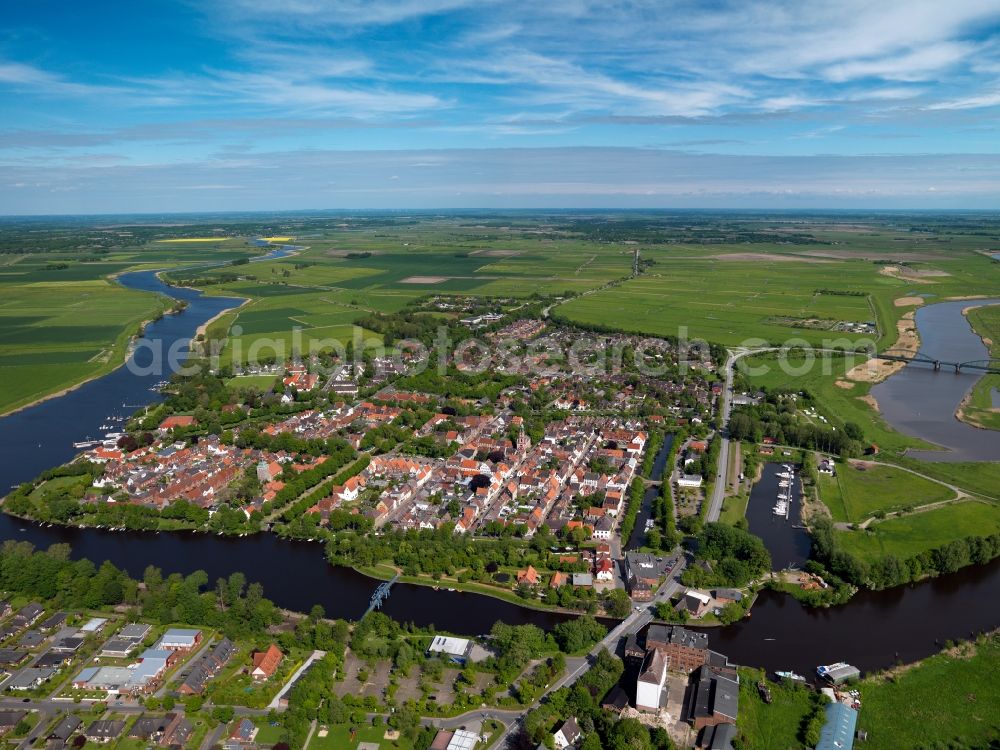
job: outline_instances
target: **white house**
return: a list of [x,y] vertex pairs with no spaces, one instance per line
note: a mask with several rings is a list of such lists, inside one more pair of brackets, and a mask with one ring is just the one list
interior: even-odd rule
[[698,488],[702,486],[703,478],[701,475],[682,474],[677,481],[678,486],[684,488]]
[[553,739],[557,750],[564,750],[574,744],[582,735],[582,733],[574,716],[567,719],[553,735]]
[[661,650],[655,648],[647,651],[637,682],[636,697],[636,708],[642,711],[650,711],[655,712],[659,710],[667,675],[667,657]]

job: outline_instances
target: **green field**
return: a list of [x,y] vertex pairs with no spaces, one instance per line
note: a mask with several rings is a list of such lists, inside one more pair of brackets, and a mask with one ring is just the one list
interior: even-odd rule
[[[781,342],[794,337],[816,344],[826,339],[854,340],[860,337],[828,330],[837,321],[860,322],[876,320],[876,315],[866,296],[845,296],[817,291],[831,287],[848,291],[897,286],[897,281],[879,278],[871,263],[857,262],[817,263],[779,260],[746,262],[702,257],[682,260],[660,259],[647,274],[617,286],[567,302],[558,312],[570,320],[665,336],[683,336],[734,345],[754,340],[758,347],[764,341]],[[807,320],[828,329],[802,327]]]
[[[1000,736],[1000,681],[996,678],[1000,665],[1000,637],[994,634],[973,645],[964,644],[956,649],[933,656],[890,680],[879,677],[864,680],[861,684],[862,708],[859,718],[859,728],[868,732],[868,740],[859,746],[873,750],[904,748],[965,747],[987,747]],[[949,744],[960,740],[960,745]]]
[[356,748],[360,742],[376,743],[381,750],[409,750],[413,745],[403,738],[392,742],[383,738],[387,728],[383,725],[377,728],[369,726],[354,727],[347,725],[328,725],[326,737],[320,737],[318,729],[307,746],[306,750],[340,750]]
[[859,523],[879,511],[892,512],[951,499],[955,496],[953,490],[898,468],[862,462],[838,464],[836,477],[820,476],[821,499],[828,507],[834,520],[855,523]]
[[929,463],[916,460],[906,456],[893,458],[894,463],[913,469],[924,474],[961,488],[987,499],[1000,503],[1000,462],[952,462]]
[[225,382],[227,387],[236,388],[253,388],[262,392],[267,391],[272,388],[277,379],[278,375],[246,375],[232,378]]
[[124,289],[108,277],[127,271],[234,259],[264,251],[249,248],[245,239],[232,238],[194,245],[147,243],[130,231],[95,232],[88,247],[80,236],[91,234],[77,229],[54,233],[47,241],[50,246],[72,241],[75,251],[10,253],[11,247],[19,247],[25,236],[0,232],[0,259],[0,378],[5,386],[0,393],[0,415],[45,396],[106,373],[123,363],[128,341],[144,320],[150,319],[169,306],[169,301],[151,294]]
[[[960,412],[962,419],[976,426],[996,430],[1000,429],[1000,394],[1000,374],[987,374],[976,383]],[[1000,306],[972,308],[966,316],[976,332],[988,343],[991,356],[1000,360]]]
[[812,710],[812,693],[804,687],[794,685],[769,683],[772,699],[772,704],[764,704],[755,685],[762,675],[758,670],[740,669],[740,699],[737,726],[741,742],[738,746],[747,750],[790,750],[804,746],[799,738],[801,725]]
[[893,555],[901,559],[906,559],[928,550],[941,546],[954,539],[970,536],[985,536],[1000,532],[1000,506],[988,502],[967,501],[872,523],[867,530],[838,531],[836,535],[839,545],[846,551],[870,561],[885,555]]
[[143,320],[153,317],[163,308],[163,300],[153,295],[126,290],[105,280],[75,280],[58,283],[36,281],[20,284],[8,279],[0,280],[0,376],[5,386],[0,393],[0,413],[22,406],[48,394],[109,371],[123,362],[128,337],[136,331]]
[[[323,234],[294,256],[237,267],[223,267],[197,274],[200,278],[225,280],[207,287],[210,294],[245,296],[252,302],[215,322],[208,331],[211,339],[229,338],[221,362],[244,361],[252,346],[268,346],[262,352],[269,355],[272,347],[288,352],[297,347],[301,352],[322,346],[323,342],[337,341],[342,345],[356,337],[373,345],[381,338],[352,324],[358,318],[374,312],[393,313],[429,294],[473,294],[487,296],[524,297],[533,294],[578,293],[627,275],[631,267],[631,253],[619,247],[568,239],[541,241],[502,233],[485,236],[481,229],[465,227],[455,222],[428,222],[390,234],[361,231],[347,231]],[[228,280],[235,273],[240,279]]]

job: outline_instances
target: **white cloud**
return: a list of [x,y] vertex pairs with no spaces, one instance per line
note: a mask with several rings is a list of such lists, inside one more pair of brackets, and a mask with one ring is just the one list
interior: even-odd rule
[[967,97],[938,102],[928,105],[925,109],[934,110],[959,110],[1000,106],[1000,89]]

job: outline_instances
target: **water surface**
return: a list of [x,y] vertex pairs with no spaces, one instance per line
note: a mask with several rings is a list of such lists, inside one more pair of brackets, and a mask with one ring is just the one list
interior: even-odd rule
[[[763,465],[761,479],[752,487],[746,514],[751,532],[762,538],[772,557],[772,570],[783,570],[792,566],[800,568],[808,558],[811,545],[809,535],[801,525],[801,479],[796,471],[788,488],[779,489],[780,473],[784,471],[782,463],[769,462]],[[779,490],[792,497],[788,518],[776,516],[773,512]]]
[[[961,401],[982,375],[980,371],[966,370],[956,373],[952,367],[944,366],[937,372],[927,363],[911,361],[900,371],[873,387],[871,391],[886,422],[898,431],[942,447],[942,450],[910,450],[907,454],[926,461],[1000,461],[1000,431],[984,430],[959,421],[954,415]],[[1000,304],[1000,299],[964,300],[937,303],[918,309],[914,318],[921,338],[920,354],[933,360],[961,363],[987,359],[990,355],[983,341],[974,331],[962,311],[971,305]]]

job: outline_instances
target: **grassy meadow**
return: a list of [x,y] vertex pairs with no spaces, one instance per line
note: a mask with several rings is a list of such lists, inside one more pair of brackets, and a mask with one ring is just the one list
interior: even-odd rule
[[954,741],[960,741],[962,747],[986,747],[1000,736],[1000,682],[996,677],[1000,664],[1000,637],[995,633],[974,642],[949,649],[895,675],[872,677],[861,682],[862,710],[859,716],[859,728],[868,732],[868,738],[863,747],[877,749],[950,747]]
[[845,380],[845,373],[865,360],[862,356],[817,355],[811,366],[802,355],[792,352],[785,358],[786,367],[772,354],[749,356],[741,359],[738,366],[747,376],[751,384],[757,387],[782,388],[797,391],[807,390],[812,393],[818,405],[818,409],[835,427],[851,420],[862,427],[867,441],[876,443],[883,453],[898,454],[909,448],[934,448],[929,444],[897,432],[888,425],[866,399],[871,388],[870,384]]
[[[835,322],[860,323],[877,320],[876,313],[864,292],[860,296],[825,293],[823,289],[859,291],[875,272],[871,263],[817,261],[774,256],[776,260],[741,260],[742,255],[689,257],[674,259],[655,255],[656,264],[641,276],[614,287],[570,301],[558,309],[569,320],[602,325],[654,335],[678,336],[686,330],[686,336],[735,346],[752,339],[762,342],[779,342],[794,337],[816,344],[831,338],[853,340],[858,337],[830,330]],[[896,283],[887,279],[878,283],[888,286]]]
[[226,364],[261,342],[277,341],[288,352],[293,345],[293,329],[299,329],[296,340],[304,350],[323,340],[347,341],[355,337],[375,343],[380,337],[353,324],[359,317],[373,312],[392,313],[429,294],[470,294],[499,297],[525,297],[535,294],[573,294],[591,289],[630,273],[633,254],[621,247],[568,239],[543,240],[523,237],[521,232],[493,230],[487,234],[480,228],[431,221],[389,233],[367,229],[330,232],[309,240],[306,248],[293,256],[236,267],[211,268],[199,277],[224,280],[237,273],[241,278],[207,286],[207,293],[248,297],[252,302],[218,320],[209,330],[209,337],[230,339],[221,359]]
[[894,304],[898,298],[920,295],[931,301],[953,295],[988,294],[1000,284],[1000,265],[981,253],[977,240],[930,235],[916,239],[912,234],[881,229],[862,233],[815,229],[812,235],[832,245],[814,247],[772,243],[707,247],[683,245],[642,249],[642,257],[655,263],[640,277],[562,305],[558,311],[568,319],[658,335],[676,335],[683,329],[689,338],[700,338],[729,345],[760,344],[760,340],[781,344],[792,337],[818,345],[827,340],[870,338],[831,330],[831,322],[878,322],[877,344],[884,349],[896,339],[895,324],[904,310]]
[[821,500],[827,505],[835,521],[859,523],[879,512],[889,513],[952,499],[956,494],[947,487],[894,467],[862,462],[854,462],[838,465],[836,477],[820,476]]
[[800,737],[802,724],[811,713],[813,702],[812,693],[803,686],[786,683],[767,683],[771,692],[772,702],[766,705],[760,697],[756,685],[763,675],[760,670],[740,669],[740,700],[737,727],[741,740],[739,747],[749,750],[786,750],[803,747]]
[[893,555],[901,559],[912,557],[922,552],[939,547],[954,539],[971,536],[984,536],[1000,532],[1000,505],[984,501],[964,501],[910,514],[873,522],[866,530],[835,531],[840,547],[869,562],[885,555]]

